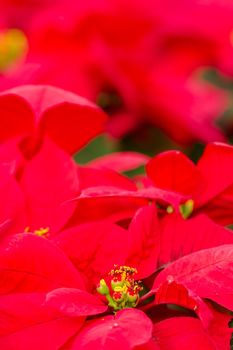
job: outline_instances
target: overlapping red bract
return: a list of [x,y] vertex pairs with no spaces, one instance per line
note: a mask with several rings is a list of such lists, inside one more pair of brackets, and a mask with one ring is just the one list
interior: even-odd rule
[[[95,106],[88,101],[76,95],[58,88],[47,86],[21,86],[1,93],[0,98],[0,105],[1,113],[0,120],[2,127],[0,133],[0,141],[3,142],[16,140],[18,142],[14,144],[16,153],[20,149],[25,157],[29,158],[38,151],[45,137],[49,138],[67,152],[72,154],[78,150],[92,138],[103,131],[106,118],[104,114]],[[9,161],[17,159],[11,148],[9,150]],[[8,149],[4,147],[4,155]]]
[[[0,170],[0,186],[4,195],[0,202],[0,345],[3,349],[12,350],[17,343],[18,349],[76,350],[97,348],[102,349],[117,348],[137,350],[194,348],[194,338],[198,338],[199,349],[229,349],[231,331],[228,325],[233,309],[232,287],[233,283],[232,271],[233,235],[210,210],[218,202],[218,214],[230,223],[231,206],[225,203],[231,203],[231,181],[229,159],[232,155],[232,147],[221,144],[209,144],[196,166],[182,154],[173,151],[159,155],[149,160],[143,188],[138,188],[138,181],[127,177],[117,172],[127,170],[146,161],[144,156],[132,154],[121,155],[124,163],[120,164],[121,154],[100,160],[83,167],[75,164],[71,157],[52,134],[44,132],[42,144],[28,157],[22,151],[23,166],[18,167],[10,160],[2,162]],[[104,297],[97,294],[96,287],[101,278],[109,280],[109,272],[115,264],[131,266],[137,269],[136,279],[141,279],[144,294],[136,308],[126,308],[113,314]],[[2,133],[2,147],[10,147],[8,142],[24,136],[32,130],[20,126]],[[28,116],[33,114],[30,105],[21,98],[9,94],[4,105],[15,101],[28,109]],[[180,208],[190,199],[194,200],[194,211],[185,219]],[[59,108],[50,107],[49,111],[53,110],[53,122],[60,114]],[[34,106],[40,95],[36,95],[36,87],[31,102]],[[101,125],[105,119],[101,117],[97,122]],[[14,113],[10,106],[6,113]],[[90,107],[95,116],[95,107]],[[49,100],[51,106],[55,101]]]
[[[36,2],[28,0],[22,2],[21,6],[24,10],[24,20],[15,17],[15,10],[21,7],[16,3],[12,11],[11,0],[2,7],[9,16],[5,16],[4,27],[17,26],[25,31],[29,42],[29,52],[25,61],[18,69],[0,80],[0,85],[4,88],[14,85],[30,83],[43,84],[50,84],[73,91],[101,104],[112,113],[108,128],[111,134],[120,137],[145,122],[158,126],[176,141],[183,143],[188,143],[198,140],[206,142],[224,141],[224,137],[220,129],[215,125],[215,121],[227,106],[228,94],[201,79],[198,68],[213,67],[230,76],[233,72],[232,60],[233,52],[231,40],[233,6],[229,1],[223,2],[219,0],[204,3],[194,0],[187,5],[184,0],[179,1],[176,6],[170,1],[136,1],[127,0],[127,4],[120,0],[94,2],[89,0],[83,4],[74,0],[70,0],[68,7],[65,0]],[[208,27],[205,23],[208,16]]]
[[233,153],[233,147],[229,145],[218,143],[214,143],[207,146],[203,154],[195,166],[183,153],[176,151],[168,151],[155,156],[147,165],[147,173],[149,177],[155,185],[164,189],[187,195],[194,200],[194,212],[205,212],[214,220],[222,224],[232,224],[233,209],[232,196],[233,180],[231,168]]

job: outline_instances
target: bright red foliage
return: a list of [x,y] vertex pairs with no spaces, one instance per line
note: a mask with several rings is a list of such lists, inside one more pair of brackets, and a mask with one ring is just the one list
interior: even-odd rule
[[[214,123],[226,107],[228,95],[202,79],[197,69],[204,66],[216,68],[231,76],[233,71],[232,60],[233,52],[231,41],[233,7],[230,2],[218,0],[203,2],[195,0],[187,4],[181,0],[175,6],[170,0],[142,1],[130,1],[114,0],[110,3],[106,0],[78,2],[74,0],[70,0],[68,7],[66,1],[62,0],[54,2],[51,0],[50,6],[41,6],[40,11],[35,11],[28,25],[18,23],[18,27],[25,27],[29,42],[29,51],[26,61],[18,70],[1,81],[3,87],[25,83],[50,84],[74,91],[100,104],[112,116],[108,124],[108,130],[114,135],[119,137],[146,122],[158,126],[178,142],[189,143],[198,140],[206,142],[225,140],[221,131]],[[208,26],[205,25],[208,16]],[[29,8],[32,3],[28,0]]]
[[[232,331],[229,326],[233,310],[233,232],[220,224],[232,221],[232,179],[229,162],[233,156],[232,147],[222,144],[209,144],[196,165],[180,152],[172,151],[161,154],[149,160],[147,167],[147,176],[141,183],[118,173],[144,163],[148,159],[141,154],[121,153],[99,159],[85,166],[76,165],[68,152],[72,153],[100,131],[106,117],[88,102],[81,100],[74,95],[53,88],[25,87],[0,95],[0,119],[6,123],[0,132],[3,150],[9,149],[10,158],[4,157],[0,165],[0,188],[2,194],[0,204],[0,346],[3,350],[13,350],[16,343],[19,350],[43,349],[54,350],[98,349],[106,350],[110,349],[143,350],[193,349],[228,350]],[[76,139],[73,127],[80,124],[80,138]],[[83,116],[94,118],[95,122],[85,121]],[[17,113],[21,113],[24,123],[18,121]],[[18,159],[24,163],[19,167]]]
[[187,195],[194,201],[194,212],[205,212],[214,220],[223,224],[229,224],[233,223],[233,178],[231,168],[233,157],[233,147],[229,145],[217,143],[213,143],[208,145],[200,159],[196,165],[189,160],[185,155],[177,151],[169,151],[162,153],[150,160],[147,166],[147,172],[148,176],[155,185],[163,189],[168,190]]
[[[78,150],[92,138],[103,131],[106,118],[102,112],[88,101],[72,93],[57,88],[45,86],[24,86],[6,91],[0,95],[0,110],[1,108],[0,120],[2,127],[0,133],[0,143],[13,140],[18,142],[14,145],[16,148],[15,152],[20,149],[25,157],[29,158],[37,152],[43,142],[44,137],[48,137],[66,151],[72,154]],[[12,157],[11,148],[9,151]]]

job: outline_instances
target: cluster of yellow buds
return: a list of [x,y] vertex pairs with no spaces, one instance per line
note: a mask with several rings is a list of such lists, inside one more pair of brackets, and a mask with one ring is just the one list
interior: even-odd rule
[[136,307],[140,299],[139,294],[142,289],[143,289],[141,285],[140,281],[135,281],[134,277],[137,272],[137,270],[128,266],[121,266],[115,265],[113,270],[111,270],[109,274],[110,276],[110,282],[107,284],[105,280],[101,279],[99,284],[97,290],[100,294],[105,296],[108,302],[108,306],[113,308],[115,312],[124,308],[129,308]]
[[17,29],[9,29],[5,30],[0,30],[0,71],[1,73],[6,71],[11,68],[15,65],[26,56],[28,49],[28,43],[27,39],[25,35],[21,30]]
[[30,232],[33,233],[38,236],[48,237],[49,233],[49,229],[48,227],[44,228],[42,227],[36,230],[32,231],[31,230],[29,226],[27,226],[24,230],[25,234],[26,233]]

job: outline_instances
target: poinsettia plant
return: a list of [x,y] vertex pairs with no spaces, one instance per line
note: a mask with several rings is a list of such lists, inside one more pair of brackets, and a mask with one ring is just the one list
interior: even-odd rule
[[[233,6],[231,2],[221,0],[202,2],[193,0],[187,4],[184,0],[179,0],[175,6],[171,1],[129,1],[112,0],[110,4],[107,0],[96,1],[88,0],[84,4],[75,0],[69,0],[69,7],[64,0],[48,0],[39,1],[25,0],[17,1],[11,0],[3,0],[5,36],[8,37],[8,30],[15,26],[24,31],[28,46],[23,62],[17,69],[0,78],[0,89],[25,83],[50,84],[73,91],[99,103],[111,116],[108,123],[108,130],[113,135],[121,137],[145,123],[149,123],[164,130],[175,141],[186,144],[198,140],[203,142],[224,141],[224,135],[215,122],[228,106],[229,94],[202,79],[202,70],[211,67],[218,70],[231,78],[233,73],[232,59],[233,51],[231,42]],[[20,9],[24,11],[24,16],[20,16]],[[6,44],[5,51],[10,50]],[[209,20],[206,26],[206,16]],[[14,15],[17,9],[18,16]]]
[[[67,230],[53,237],[37,231],[33,233],[24,232],[12,236],[1,245],[1,306],[2,314],[1,345],[7,349],[17,343],[20,349],[40,348],[51,349],[87,349],[96,348],[105,349],[121,347],[125,349],[135,349],[139,346],[143,349],[174,349],[192,347],[194,336],[198,338],[199,349],[228,349],[231,333],[228,324],[232,317],[230,312],[233,308],[231,295],[232,273],[233,236],[231,232],[219,226],[204,216],[187,220],[180,216],[176,218],[179,223],[171,241],[171,231],[158,220],[155,205],[141,208],[136,214],[127,230],[114,224],[103,222],[80,225],[76,230]],[[194,226],[202,227],[185,242],[184,235]],[[161,244],[166,235],[170,245]],[[208,234],[214,237],[212,241],[208,239]]]
[[[24,129],[25,125],[15,125],[12,134],[7,127],[1,145],[7,150],[12,140],[24,161],[20,168],[14,167],[11,158],[1,162],[0,182],[3,193],[0,209],[0,275],[1,307],[0,344],[3,349],[33,349],[117,349],[180,349],[184,348],[217,349],[229,349],[231,334],[230,323],[233,311],[232,272],[233,234],[223,224],[230,223],[231,213],[230,198],[232,182],[227,170],[227,161],[232,153],[232,147],[222,144],[210,144],[196,166],[180,152],[169,152],[150,158],[134,153],[120,153],[94,161],[84,166],[76,165],[69,153],[92,136],[88,133],[76,143],[63,142],[58,133],[48,132],[45,127],[40,139],[35,137],[46,114],[52,114],[53,122],[64,115],[60,108],[70,108],[74,113],[87,110],[68,102],[55,105],[46,87],[41,97],[41,88],[31,89],[27,87],[22,90],[25,96],[10,94],[3,95],[6,113],[16,118],[11,107],[14,101],[32,115],[28,101],[37,108],[38,121],[33,130]],[[129,179],[120,172],[146,163],[147,174],[139,179]],[[96,115],[99,129],[106,117],[89,105],[87,111]],[[218,212],[223,220],[208,211],[218,197]],[[222,185],[216,180],[216,172],[221,162]],[[46,96],[49,100],[48,111],[40,113]],[[52,90],[57,100],[63,91]],[[31,152],[27,153],[29,145],[33,145]],[[27,144],[28,137],[35,142]],[[18,158],[14,157],[18,167]]]

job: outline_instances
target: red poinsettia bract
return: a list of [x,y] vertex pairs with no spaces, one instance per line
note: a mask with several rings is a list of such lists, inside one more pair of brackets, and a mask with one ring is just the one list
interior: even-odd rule
[[[233,243],[232,233],[213,222],[205,216],[200,216],[186,220],[180,216],[168,216],[161,221],[157,217],[155,206],[149,206],[139,210],[127,231],[116,225],[104,222],[85,224],[74,230],[67,230],[49,239],[45,237],[38,237],[36,233],[23,233],[13,236],[1,246],[1,267],[2,323],[0,344],[6,349],[11,349],[12,344],[19,343],[19,349],[41,348],[50,349],[89,349],[93,348],[105,349],[121,347],[123,349],[172,349],[192,347],[194,334],[199,338],[199,348],[214,349],[228,349],[231,334],[228,324],[231,318],[227,310],[233,310],[232,287],[232,265]],[[141,282],[134,282],[133,275],[137,270],[127,266],[136,266]],[[167,221],[175,219],[176,224],[171,231]],[[141,301],[137,293],[137,289],[144,290],[144,295]],[[99,281],[99,298],[95,288]],[[195,226],[198,227],[195,235],[191,234]],[[165,305],[176,305],[175,310]],[[164,238],[170,245],[162,244]],[[225,307],[224,311],[215,305]],[[35,336],[40,339],[35,343]],[[190,231],[189,239],[185,240]],[[213,238],[208,240],[208,234]],[[149,304],[143,304],[147,299]],[[111,313],[115,308],[116,314]]]
[[0,151],[0,156],[3,161],[16,161],[22,158],[29,158],[36,153],[42,144],[45,138],[49,138],[67,152],[72,154],[78,150],[92,138],[104,130],[104,125],[106,121],[106,117],[97,107],[86,100],[72,93],[54,87],[46,86],[21,86],[14,89],[5,91],[0,96],[0,105],[1,113],[0,120],[2,127],[0,133],[0,140],[1,144]]
[[233,206],[233,196],[232,198],[233,181],[231,169],[231,160],[233,156],[233,149],[231,145],[214,143],[207,146],[203,154],[196,165],[182,153],[177,151],[168,151],[155,156],[147,165],[147,172],[148,176],[152,181],[155,186],[164,189],[187,195],[193,200],[193,207],[190,214],[194,208],[194,212],[205,212],[213,219],[223,224],[232,224]]

